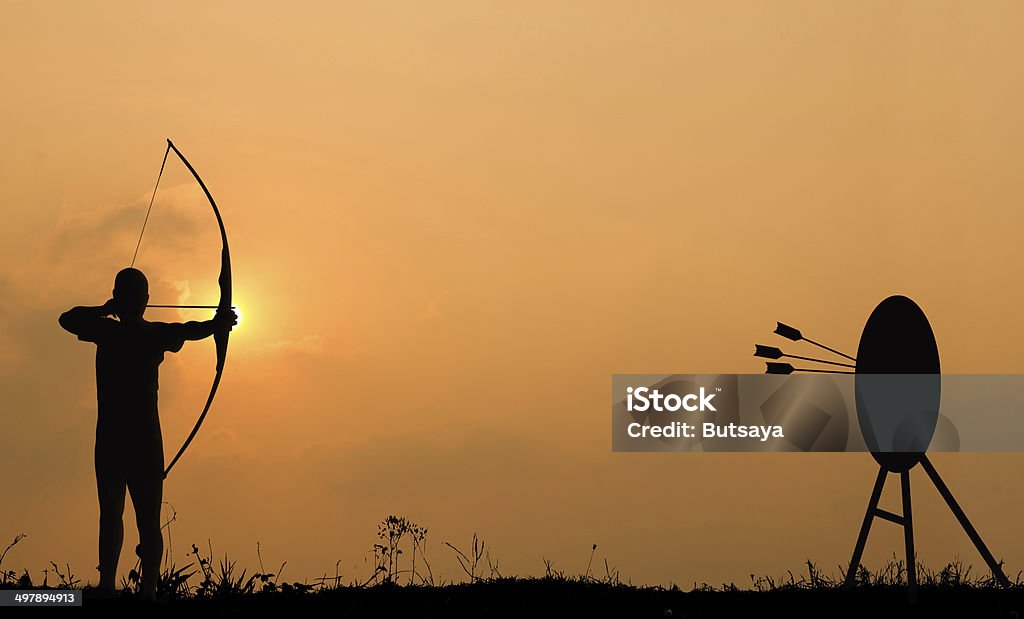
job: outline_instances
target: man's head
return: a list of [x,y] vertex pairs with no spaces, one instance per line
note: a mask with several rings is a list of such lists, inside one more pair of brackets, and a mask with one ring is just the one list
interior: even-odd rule
[[115,303],[117,314],[121,319],[140,318],[143,314],[149,299],[148,286],[148,280],[142,272],[134,268],[127,268],[122,270],[116,275],[113,292],[113,299]]

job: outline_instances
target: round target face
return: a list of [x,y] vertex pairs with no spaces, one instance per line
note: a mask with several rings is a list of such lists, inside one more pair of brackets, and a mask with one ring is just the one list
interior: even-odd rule
[[871,314],[863,330],[856,357],[855,398],[858,421],[867,446],[878,463],[889,471],[898,472],[908,470],[919,462],[931,441],[938,418],[941,387],[939,356],[933,332],[925,314],[915,302],[904,296],[891,296],[882,301]]

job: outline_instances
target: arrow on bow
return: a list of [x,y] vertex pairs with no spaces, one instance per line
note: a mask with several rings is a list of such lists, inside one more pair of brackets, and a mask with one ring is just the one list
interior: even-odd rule
[[[225,310],[232,310],[232,285],[230,255],[226,230],[219,210],[211,193],[195,169],[169,138],[164,156],[132,262],[132,267],[135,262],[152,208],[155,197],[169,153],[174,152],[197,181],[210,203],[218,224],[222,242],[221,267],[218,282],[220,290],[220,300],[217,306],[178,306],[156,305],[147,307],[185,307]],[[228,350],[229,330],[224,330],[214,333],[216,349],[216,373],[205,405],[194,426],[188,436],[164,471],[165,478],[192,442],[209,412],[222,376]]]

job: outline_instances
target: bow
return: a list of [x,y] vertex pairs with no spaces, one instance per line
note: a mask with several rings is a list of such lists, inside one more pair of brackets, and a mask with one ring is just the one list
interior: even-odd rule
[[[211,193],[196,170],[169,138],[156,183],[132,262],[134,264],[149,217],[160,181],[169,153],[173,151],[195,178],[211,205],[219,227],[222,242],[221,267],[218,282],[220,289],[220,298],[217,306],[187,306],[197,307],[215,308],[219,311],[232,309],[232,285],[230,255],[226,230],[219,210]],[[216,349],[216,373],[204,407],[191,431],[165,470],[163,475],[164,479],[181,457],[197,434],[209,411],[216,394],[223,372],[227,354],[229,331],[224,330],[214,333]],[[149,307],[187,307],[167,305],[150,305]]]

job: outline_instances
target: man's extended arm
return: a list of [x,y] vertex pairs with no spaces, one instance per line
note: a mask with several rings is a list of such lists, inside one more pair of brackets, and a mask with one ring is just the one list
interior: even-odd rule
[[81,306],[75,307],[63,313],[59,319],[60,326],[66,330],[80,337],[96,329],[102,319],[115,314],[112,300],[109,300],[101,306]]
[[212,320],[206,321],[192,321],[181,324],[181,332],[183,339],[192,341],[204,339],[221,331],[228,330],[237,323],[237,316],[233,310],[218,311],[216,315]]

